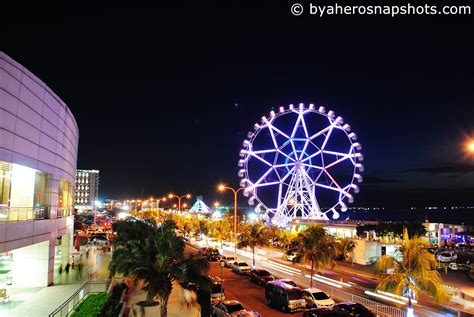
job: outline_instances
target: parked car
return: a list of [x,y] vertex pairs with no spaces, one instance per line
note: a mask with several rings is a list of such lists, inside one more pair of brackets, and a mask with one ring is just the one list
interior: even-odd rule
[[198,255],[207,257],[208,249],[207,247],[203,247],[198,250]]
[[235,258],[232,256],[221,256],[220,261],[223,262],[224,262],[224,267],[229,267],[229,269],[234,261],[235,263]]
[[232,266],[232,271],[233,271],[239,274],[247,274],[251,269],[251,268],[247,263],[243,262],[234,262],[234,264]]
[[334,308],[313,308],[311,309],[305,310],[303,314],[303,317],[340,317],[341,315],[337,312],[336,312]]
[[262,314],[259,313],[255,311],[243,310],[239,311],[238,311],[231,314],[232,317],[262,317]]
[[329,297],[326,293],[321,290],[314,288],[303,289],[303,296],[306,300],[307,302],[307,306],[310,308],[332,308],[335,304],[334,300]]
[[293,281],[289,279],[283,278],[285,279],[281,279],[277,280],[287,284],[292,286],[294,287],[298,287],[297,284]]
[[224,317],[237,316],[239,312],[244,310],[244,308],[240,302],[236,300],[225,300],[221,302],[220,302],[213,307],[212,315],[215,317]]
[[437,256],[438,261],[443,262],[451,262],[456,260],[457,258],[457,256],[455,252],[451,251],[444,251],[440,253]]
[[333,308],[337,313],[341,314],[338,316],[347,316],[368,317],[375,317],[376,315],[374,314],[361,304],[354,302],[342,302],[342,303],[335,304]]
[[218,261],[220,258],[220,254],[218,250],[218,249],[213,248],[209,248],[207,251],[207,257],[208,261]]
[[265,285],[266,283],[275,279],[269,272],[263,269],[254,269],[249,272],[249,280],[256,283],[260,285]]
[[292,286],[283,282],[279,280],[267,282],[265,289],[265,297],[267,302],[269,306],[275,307],[279,309],[284,312],[293,312],[302,310],[306,308],[306,301],[300,288]]
[[225,300],[225,289],[222,288],[222,283],[218,282],[213,282],[211,286],[211,302],[212,304],[216,304],[221,301]]
[[296,254],[293,252],[288,253],[286,255],[286,259],[289,261],[294,261],[295,257],[296,259]]

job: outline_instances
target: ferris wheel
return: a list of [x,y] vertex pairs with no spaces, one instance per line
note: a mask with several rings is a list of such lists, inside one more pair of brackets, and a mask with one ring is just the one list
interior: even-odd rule
[[315,108],[313,104],[306,106],[300,103],[298,107],[291,105],[286,109],[280,106],[278,114],[271,110],[269,117],[263,116],[260,123],[256,123],[243,144],[243,148],[240,152],[239,168],[240,186],[245,188],[244,195],[249,198],[249,205],[257,204],[255,210],[269,222],[281,226],[296,218],[321,220],[338,219],[341,211],[345,212],[347,208],[346,202],[353,203],[353,193],[359,193],[359,187],[355,184],[363,181],[360,174],[363,170],[361,148],[355,133],[351,131],[351,127],[332,111],[326,111],[324,107]]

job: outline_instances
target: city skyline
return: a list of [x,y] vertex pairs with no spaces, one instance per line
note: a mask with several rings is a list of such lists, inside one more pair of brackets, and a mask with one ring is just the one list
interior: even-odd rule
[[1,31],[3,50],[41,78],[68,104],[79,125],[80,133],[78,168],[100,170],[102,175],[99,197],[104,198],[138,197],[175,192],[202,195],[210,201],[224,198],[214,189],[220,181],[238,187],[237,162],[242,142],[254,123],[273,109],[293,103],[323,105],[348,121],[357,133],[363,148],[365,172],[360,194],[355,197],[354,206],[404,206],[469,204],[474,190],[474,159],[463,152],[464,142],[473,135],[472,122],[474,115],[472,44],[461,34],[471,21],[464,17],[442,17],[432,23],[420,24],[413,18],[396,25],[385,19],[374,29],[370,19],[362,20],[350,17],[331,17],[331,28],[325,28],[325,19],[291,16],[285,6],[275,4],[252,8],[243,6],[230,9],[203,6],[200,10],[210,10],[205,21],[187,7],[143,8],[98,7],[92,12],[75,8],[44,8],[45,20],[32,19],[32,26],[16,26],[12,18]]

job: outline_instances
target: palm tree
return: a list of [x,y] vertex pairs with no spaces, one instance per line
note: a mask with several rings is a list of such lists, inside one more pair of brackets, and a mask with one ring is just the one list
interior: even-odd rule
[[201,218],[197,217],[199,218],[195,218],[193,226],[195,230],[195,233],[198,233],[199,235],[206,234],[209,232],[209,228],[208,223],[205,219]]
[[265,232],[266,228],[261,222],[256,222],[252,224],[247,224],[242,226],[242,229],[238,238],[239,242],[236,244],[239,248],[248,246],[252,249],[253,259],[253,266],[255,266],[255,246],[264,246],[269,244],[267,237]]
[[[181,282],[190,282],[197,283],[204,288],[210,288],[210,284],[204,273],[208,267],[206,259],[192,257],[187,259],[184,258],[184,248],[185,244],[183,239],[177,236],[174,230],[175,224],[173,220],[168,220],[160,226],[156,226],[150,225],[152,230],[148,230],[148,235],[145,239],[137,240],[122,241],[117,245],[111,261],[109,265],[110,277],[114,276],[116,272],[132,276],[137,280],[145,280],[147,287],[147,296],[143,306],[155,306],[159,304],[162,317],[167,317],[167,305],[168,299],[171,293],[173,280],[177,280]],[[143,225],[133,225],[132,223],[131,227],[144,229]],[[121,233],[119,230],[118,234],[120,238]],[[141,235],[137,231],[136,236]],[[130,236],[130,229],[128,233]]]
[[220,242],[221,247],[221,251],[223,247],[223,240],[225,240],[229,238],[231,231],[231,227],[230,222],[226,219],[221,219],[223,220],[213,221],[210,225],[210,230],[209,235],[214,238],[219,242]]
[[281,234],[282,229],[275,225],[271,225],[266,228],[266,232],[267,238],[271,240],[273,242],[278,239],[278,241]]
[[326,231],[322,226],[311,224],[304,231],[300,232],[296,238],[297,246],[296,253],[300,255],[296,259],[305,264],[309,261],[311,264],[310,287],[312,289],[313,279],[313,274],[315,267],[318,271],[322,268],[333,264],[333,257],[335,253],[334,243],[334,239],[328,235]]
[[346,262],[346,258],[348,254],[354,250],[356,246],[356,242],[353,239],[349,238],[343,238],[339,240],[337,240],[335,245],[336,249],[336,253],[337,253],[342,256],[343,262]]
[[397,251],[397,256],[395,257],[384,255],[376,262],[376,272],[379,278],[377,289],[392,292],[398,295],[404,295],[408,297],[409,301],[409,306],[411,309],[412,299],[421,292],[430,295],[438,302],[444,302],[448,297],[442,285],[442,280],[440,275],[436,268],[437,263],[434,255],[428,252],[427,244],[421,237],[416,236],[410,239],[405,228],[403,237],[404,237],[401,247]]

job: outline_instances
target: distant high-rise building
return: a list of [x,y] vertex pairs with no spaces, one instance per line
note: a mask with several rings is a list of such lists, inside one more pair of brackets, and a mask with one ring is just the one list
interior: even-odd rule
[[75,209],[80,210],[91,210],[95,209],[95,202],[98,198],[99,176],[99,170],[84,170],[78,169],[76,172],[76,184],[75,195]]

